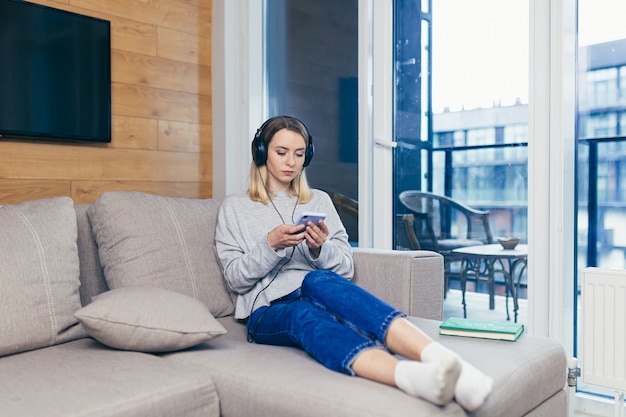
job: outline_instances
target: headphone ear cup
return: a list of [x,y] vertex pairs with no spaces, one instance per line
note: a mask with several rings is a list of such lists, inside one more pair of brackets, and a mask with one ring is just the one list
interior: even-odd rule
[[260,128],[253,140],[252,145],[252,153],[253,159],[257,167],[259,167],[266,164],[267,158],[267,148],[264,140],[260,135]]
[[305,160],[303,166],[303,167],[307,167],[311,162],[313,158],[314,154],[314,148],[312,136],[309,133],[309,137],[308,144],[305,151]]

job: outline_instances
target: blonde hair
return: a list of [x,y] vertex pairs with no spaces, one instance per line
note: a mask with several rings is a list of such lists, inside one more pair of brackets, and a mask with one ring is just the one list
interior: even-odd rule
[[[250,185],[248,191],[249,196],[252,200],[262,202],[267,205],[275,196],[273,193],[270,193],[266,186],[268,179],[268,175],[266,165],[257,166],[253,161],[250,167]],[[298,204],[307,203],[312,199],[313,193],[308,183],[305,171],[303,169],[291,182],[288,192],[292,197],[298,197]]]
[[[304,138],[307,148],[310,144],[311,137],[307,129],[301,121],[289,116],[277,116],[266,121],[257,132],[255,136],[255,140],[259,139],[265,142],[265,149],[269,149],[269,144],[277,132],[284,129],[300,134]],[[254,141],[252,150],[253,158],[250,169],[250,183],[248,191],[249,196],[252,200],[262,202],[267,205],[274,196],[267,188],[268,180],[268,175],[266,163],[257,164],[255,160]],[[304,168],[291,182],[288,191],[291,196],[298,197],[298,203],[307,203],[312,199],[313,193],[309,185]]]

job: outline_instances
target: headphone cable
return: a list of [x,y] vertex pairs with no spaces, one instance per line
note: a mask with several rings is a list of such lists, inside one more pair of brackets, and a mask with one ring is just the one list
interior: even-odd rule
[[[290,262],[298,245],[292,247],[292,250],[288,260],[283,263],[271,279],[269,283],[262,288],[254,298],[248,318],[250,319],[254,311],[254,307],[259,297],[274,281],[282,270],[284,266]],[[257,165],[257,170],[264,189],[274,209],[280,218],[283,224],[286,224],[285,220],[273,201],[272,197],[267,188],[265,182],[258,166]],[[250,343],[254,342],[253,341],[261,321],[266,312],[272,307],[271,303],[269,307],[264,311],[255,324],[253,332],[250,332],[250,328],[248,325],[247,340]],[[293,223],[293,220],[296,208],[299,201],[300,191],[300,184],[298,180],[298,193],[296,202],[292,210],[291,218]],[[302,253],[301,249],[298,246],[298,250]]]

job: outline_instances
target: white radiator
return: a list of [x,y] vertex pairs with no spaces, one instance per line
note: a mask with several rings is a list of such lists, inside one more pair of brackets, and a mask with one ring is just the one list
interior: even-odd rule
[[626,390],[626,271],[610,270],[598,268],[585,268],[582,272],[582,362],[581,367],[583,383],[597,386],[616,391],[616,411],[623,412],[623,401]]

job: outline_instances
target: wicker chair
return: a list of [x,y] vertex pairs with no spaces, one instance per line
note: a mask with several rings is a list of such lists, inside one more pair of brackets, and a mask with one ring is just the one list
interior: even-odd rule
[[351,244],[356,246],[358,241],[358,202],[355,200],[340,193],[326,190],[323,190],[329,195],[348,233]]
[[426,249],[438,252],[444,256],[445,270],[445,287],[447,291],[449,278],[458,277],[458,273],[450,268],[454,262],[459,262],[460,258],[452,252],[455,248],[494,243],[489,217],[489,210],[477,210],[449,197],[428,192],[408,190],[401,193],[399,199],[408,212],[401,216],[408,239],[413,249]]

